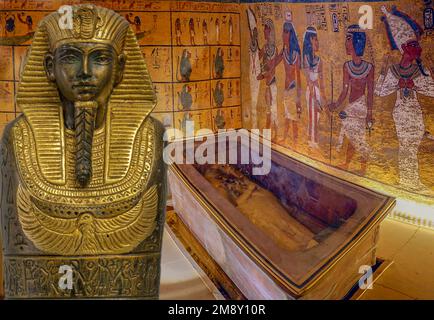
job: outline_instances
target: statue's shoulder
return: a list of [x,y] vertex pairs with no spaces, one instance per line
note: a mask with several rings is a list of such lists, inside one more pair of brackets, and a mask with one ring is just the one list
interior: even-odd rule
[[147,123],[148,128],[152,128],[155,138],[155,143],[158,145],[163,145],[164,143],[163,138],[165,130],[165,129],[162,123],[157,119],[151,116],[149,116],[146,121]]
[[4,129],[1,137],[0,144],[0,170],[5,170],[9,173],[14,170],[15,166],[15,161],[14,142],[16,138],[15,136],[17,128],[21,127],[21,125],[25,120],[25,118],[22,114],[7,124]]
[[[147,127],[152,129],[153,140],[154,142],[152,147],[153,151],[153,165],[151,165],[155,168],[151,171],[153,172],[151,180],[158,181],[159,186],[161,195],[165,194],[165,186],[167,177],[166,175],[167,167],[164,161],[164,149],[167,144],[164,138],[165,128],[161,122],[157,119],[149,115],[146,120]],[[165,195],[161,199],[165,199]]]
[[4,129],[3,132],[1,140],[1,143],[2,145],[6,145],[10,143],[13,136],[14,128],[16,128],[24,121],[25,121],[24,115],[21,114],[21,115],[16,118],[12,121],[7,124]]

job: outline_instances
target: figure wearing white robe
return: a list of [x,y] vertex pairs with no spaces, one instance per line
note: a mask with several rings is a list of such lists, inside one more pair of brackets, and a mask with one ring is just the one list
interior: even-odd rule
[[[341,149],[344,141],[344,137],[346,136],[355,149],[360,153],[365,160],[372,156],[370,147],[369,146],[366,135],[366,120],[368,113],[367,99],[366,95],[362,95],[356,100],[348,104],[343,110],[346,116],[341,119],[342,126],[339,135],[337,149]],[[355,69],[353,61],[349,61],[344,64],[351,79],[366,79],[369,75],[373,67],[372,64],[365,61],[358,67],[361,71]]]
[[251,45],[249,49],[250,62],[250,66],[249,81],[251,93],[251,110],[252,128],[257,128],[258,123],[257,122],[257,105],[259,94],[259,90],[260,82],[256,79],[260,73],[261,69],[260,70],[259,51],[257,47]]
[[399,142],[399,150],[398,155],[400,182],[401,185],[416,190],[425,187],[420,181],[418,159],[418,149],[425,133],[425,128],[423,118],[422,109],[418,100],[417,94],[425,95],[430,97],[434,97],[434,81],[431,74],[427,71],[428,76],[424,76],[419,70],[416,65],[412,65],[416,72],[412,77],[414,84],[414,88],[404,88],[400,87],[400,79],[403,79],[398,75],[399,66],[393,66],[388,69],[386,76],[381,74],[376,84],[375,94],[382,97],[388,96],[394,93],[397,94],[395,105],[392,113]]
[[308,127],[308,132],[309,140],[311,144],[317,147],[319,142],[318,137],[319,125],[321,102],[321,96],[319,82],[320,68],[319,70],[320,62],[320,58],[316,56],[315,64],[307,69],[308,84],[306,90],[306,98],[308,109],[309,120]]
[[254,13],[250,8],[246,10],[248,19],[250,33],[249,54],[250,70],[249,74],[249,78],[251,101],[251,128],[258,128],[257,115],[257,104],[259,95],[260,81],[256,79],[261,72],[261,65],[259,55],[259,50],[258,41],[255,35],[257,32],[257,21]]

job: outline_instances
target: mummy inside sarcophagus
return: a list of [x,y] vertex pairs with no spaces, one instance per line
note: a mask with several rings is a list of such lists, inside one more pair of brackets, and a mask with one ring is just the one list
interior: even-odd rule
[[[374,265],[376,261],[375,251],[378,240],[378,225],[394,205],[394,199],[333,177],[272,149],[270,171],[264,175],[253,175],[254,165],[250,163],[216,164],[175,164],[171,166],[169,177],[175,211],[200,243],[245,296],[250,299],[342,299],[359,279],[361,267]],[[249,143],[242,139],[234,145],[226,144],[228,154],[235,149],[238,155],[249,148]],[[200,144],[190,144],[190,148],[197,148]]]

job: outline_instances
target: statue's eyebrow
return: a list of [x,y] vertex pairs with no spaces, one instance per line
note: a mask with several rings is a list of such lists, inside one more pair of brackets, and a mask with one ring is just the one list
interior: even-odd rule
[[66,53],[66,52],[71,50],[77,52],[75,53],[80,53],[80,54],[84,52],[80,49],[72,46],[62,46],[57,49],[59,53],[59,54],[63,54]]
[[105,53],[111,53],[115,51],[110,48],[104,47],[97,47],[99,46],[92,48],[88,50],[88,54],[92,53],[96,51],[103,51]]
[[101,46],[97,46],[86,50],[72,46],[64,45],[57,49],[60,55],[65,55],[63,54],[71,53],[71,51],[76,51],[72,53],[81,54],[86,54],[84,53],[90,54],[96,51],[102,51],[105,53],[111,53],[114,51],[110,48],[105,47]]

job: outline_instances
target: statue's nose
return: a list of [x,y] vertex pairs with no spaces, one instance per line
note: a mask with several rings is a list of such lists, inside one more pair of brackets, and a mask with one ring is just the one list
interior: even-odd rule
[[91,76],[91,72],[89,63],[87,57],[84,57],[82,64],[80,75],[80,77],[85,78],[87,78]]

